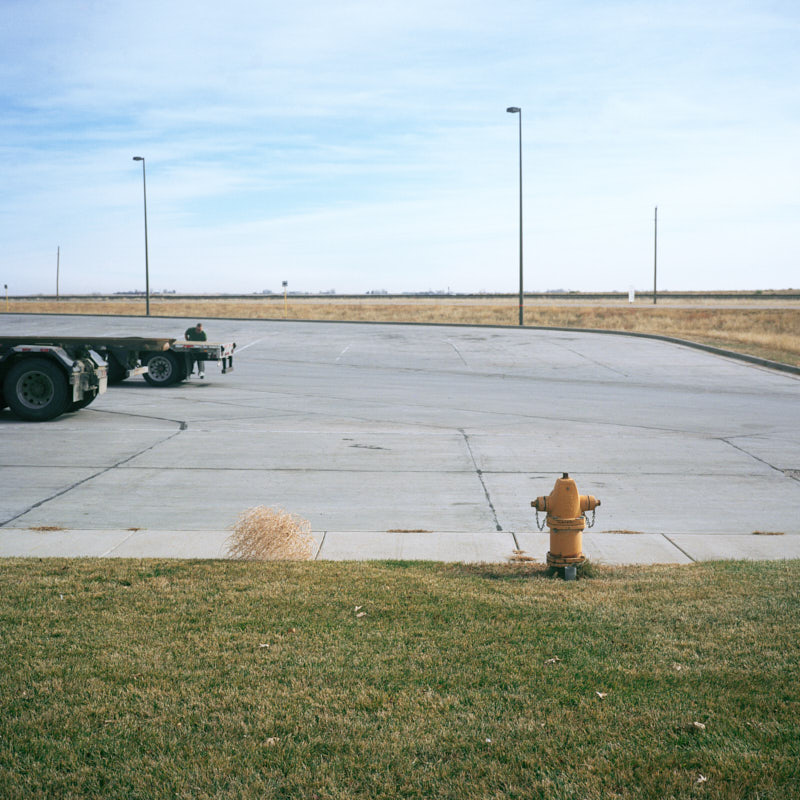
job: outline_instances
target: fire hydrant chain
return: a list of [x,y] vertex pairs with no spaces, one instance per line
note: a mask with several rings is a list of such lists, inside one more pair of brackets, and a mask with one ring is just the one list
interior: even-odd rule
[[[545,527],[546,523],[546,518],[540,522],[538,507],[535,511],[536,524],[539,531],[543,531]],[[590,528],[594,527],[596,514],[596,508],[592,510],[592,514],[591,521],[587,518],[585,512],[583,515],[586,520],[586,527]]]

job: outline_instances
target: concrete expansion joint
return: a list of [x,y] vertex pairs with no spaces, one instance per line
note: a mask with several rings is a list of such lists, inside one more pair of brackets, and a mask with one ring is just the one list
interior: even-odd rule
[[496,531],[501,532],[504,530],[499,522],[496,511],[489,492],[483,477],[483,473],[478,466],[473,452],[471,446],[468,435],[464,429],[460,428],[458,430],[461,434],[465,443],[476,474],[479,480],[481,485],[494,522]]
[[99,556],[102,558],[107,557],[111,557],[114,551],[116,550],[134,537],[137,531],[132,531],[121,541],[115,542],[113,546]]
[[109,466],[99,470],[90,475],[51,495],[33,504],[19,513],[0,523],[1,528],[16,520],[20,519],[30,512],[47,504],[69,493],[75,489],[117,468],[179,435],[183,427],[155,443]]
[[691,562],[696,563],[697,559],[690,555],[686,550],[681,547],[671,538],[666,534],[662,534],[663,538],[690,560]]

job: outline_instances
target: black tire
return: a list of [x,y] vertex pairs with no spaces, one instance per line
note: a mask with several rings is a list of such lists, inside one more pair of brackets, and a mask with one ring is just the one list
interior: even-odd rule
[[175,354],[169,351],[155,353],[149,356],[146,363],[148,367],[148,372],[144,374],[144,378],[150,385],[160,387],[169,386],[181,380],[181,367],[178,359]]
[[10,408],[20,418],[31,421],[46,421],[59,416],[68,410],[71,400],[68,380],[64,372],[53,362],[45,358],[34,357],[20,360],[10,368],[3,385],[3,392]]
[[97,398],[97,393],[91,394],[86,393],[81,400],[77,401],[73,401],[69,404],[68,411],[73,412],[84,408],[93,402]]

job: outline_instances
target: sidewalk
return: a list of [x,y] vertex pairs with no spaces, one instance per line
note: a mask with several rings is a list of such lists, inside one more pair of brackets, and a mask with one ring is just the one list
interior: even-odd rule
[[[317,544],[314,555],[315,560],[423,560],[474,563],[478,562],[505,563],[519,549],[544,564],[549,542],[548,533],[489,532],[485,534],[458,532],[418,532],[400,533],[328,531],[314,533]],[[27,529],[3,528],[0,532],[0,557],[73,557],[214,559],[226,558],[228,531],[110,530],[71,530],[39,531]],[[669,563],[682,564],[710,560],[776,560],[800,558],[800,534],[772,535],[740,534],[641,534],[583,533],[583,552],[595,563],[611,565]]]

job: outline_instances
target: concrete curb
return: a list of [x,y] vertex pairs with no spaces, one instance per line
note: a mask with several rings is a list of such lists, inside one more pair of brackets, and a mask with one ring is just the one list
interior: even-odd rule
[[[317,544],[312,559],[322,561],[352,561],[419,560],[449,563],[507,563],[517,550],[522,550],[537,563],[544,564],[549,544],[549,534],[525,532],[470,532],[390,533],[379,531],[325,531],[314,533]],[[71,558],[75,557],[154,559],[226,559],[229,531],[209,530],[78,530],[38,531],[19,528],[2,528],[0,532],[0,558]],[[675,534],[659,533],[625,534],[584,533],[583,552],[595,563],[613,566],[652,564],[688,564],[699,561],[736,560],[783,560],[800,558],[800,534],[761,536],[750,534]]]

